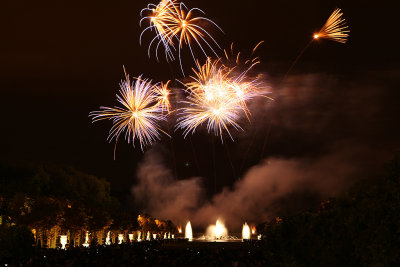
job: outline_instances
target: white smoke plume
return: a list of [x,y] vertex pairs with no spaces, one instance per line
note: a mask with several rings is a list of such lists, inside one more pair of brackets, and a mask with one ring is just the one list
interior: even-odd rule
[[332,196],[343,190],[354,181],[354,173],[358,170],[359,166],[354,165],[354,159],[363,155],[369,155],[369,151],[363,150],[350,152],[345,151],[322,157],[316,160],[310,159],[283,159],[275,158],[267,159],[258,165],[253,167],[244,175],[243,179],[235,183],[232,189],[225,188],[222,192],[216,195],[209,201],[204,201],[204,196],[200,178],[194,178],[183,180],[174,179],[171,171],[163,164],[159,153],[153,149],[146,153],[145,159],[139,168],[138,176],[139,182],[133,189],[133,194],[137,203],[141,203],[151,215],[165,219],[169,219],[182,224],[191,219],[193,226],[200,226],[205,227],[220,218],[225,222],[227,226],[237,228],[245,222],[260,223],[275,217],[285,215],[302,208],[306,203],[300,203],[307,194],[314,195],[318,200]]

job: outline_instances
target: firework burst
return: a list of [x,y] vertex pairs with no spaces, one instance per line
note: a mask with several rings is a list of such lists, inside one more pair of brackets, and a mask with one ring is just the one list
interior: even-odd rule
[[150,145],[155,141],[160,139],[160,132],[168,134],[161,130],[158,123],[166,119],[163,113],[165,102],[159,100],[161,95],[157,90],[161,87],[153,86],[150,80],[142,79],[140,76],[131,82],[128,75],[126,75],[126,80],[121,82],[120,87],[120,95],[117,95],[117,100],[123,107],[100,107],[99,111],[90,112],[89,116],[92,117],[92,122],[108,119],[113,121],[113,125],[109,133],[107,140],[111,142],[114,138],[117,142],[120,136],[123,135],[129,144],[131,141],[134,146],[137,139],[142,150],[146,146]]
[[[141,34],[139,39],[141,44],[143,34],[149,30],[154,30],[157,35],[153,38],[148,47],[148,56],[150,57],[151,52],[151,48],[154,43],[157,43],[156,48],[156,57],[158,61],[158,50],[160,45],[163,44],[165,51],[165,55],[167,61],[175,59],[174,55],[175,47],[172,39],[173,35],[170,28],[174,23],[174,17],[178,16],[176,6],[178,5],[175,0],[162,0],[158,5],[150,4],[146,8],[142,9],[140,13],[142,17],[139,24],[141,25],[143,21],[148,20],[150,25],[143,30]],[[144,17],[143,14],[147,14]]]
[[221,63],[221,59],[213,60],[208,57],[204,65],[200,65],[198,71],[193,69],[194,75],[189,77],[193,80],[185,84],[186,90],[188,94],[187,100],[181,102],[186,106],[180,109],[180,116],[176,127],[182,129],[185,137],[190,133],[194,133],[197,128],[206,123],[208,132],[212,132],[223,140],[223,135],[225,131],[233,141],[233,138],[230,132],[230,127],[238,130],[242,129],[238,122],[242,114],[246,115],[248,119],[250,113],[247,107],[247,101],[255,97],[263,94],[260,89],[260,85],[257,78],[253,80],[247,76],[247,72],[254,66],[254,62],[248,69],[238,75],[235,75],[235,67],[228,67]]
[[140,43],[144,33],[148,30],[155,29],[156,35],[149,44],[148,51],[149,56],[153,44],[157,42],[156,49],[156,56],[158,60],[158,50],[160,45],[163,44],[167,60],[175,60],[174,52],[178,49],[178,56],[182,73],[184,73],[182,64],[181,51],[184,45],[188,46],[191,54],[196,63],[195,51],[194,53],[193,45],[198,47],[207,58],[207,55],[205,47],[207,47],[217,56],[218,56],[213,47],[214,45],[220,48],[219,44],[205,28],[201,26],[205,23],[213,25],[223,32],[220,27],[211,20],[202,16],[205,14],[201,9],[197,8],[190,9],[182,2],[179,3],[175,0],[163,0],[157,5],[150,4],[149,6],[141,11],[141,15],[151,12],[152,13],[141,18],[141,22],[149,19],[150,25],[142,31],[140,38]]
[[350,32],[346,23],[346,21],[343,17],[342,18],[343,14],[339,8],[336,8],[326,22],[319,32],[315,33],[313,37],[315,39],[323,38],[332,40],[338,42],[342,43],[346,43]]
[[161,107],[164,113],[165,110],[168,114],[170,112],[171,108],[170,100],[169,98],[171,93],[170,92],[169,88],[168,88],[170,81],[169,81],[165,83],[160,83],[155,85],[154,88],[154,92],[156,93],[157,105]]

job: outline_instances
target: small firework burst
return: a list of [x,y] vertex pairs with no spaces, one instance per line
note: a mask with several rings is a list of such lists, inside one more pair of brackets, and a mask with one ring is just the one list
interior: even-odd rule
[[168,88],[170,81],[169,81],[165,83],[162,82],[154,86],[154,92],[156,93],[157,103],[162,109],[162,110],[167,112],[168,113],[169,113],[171,109],[170,98],[170,93],[171,95],[169,88]]

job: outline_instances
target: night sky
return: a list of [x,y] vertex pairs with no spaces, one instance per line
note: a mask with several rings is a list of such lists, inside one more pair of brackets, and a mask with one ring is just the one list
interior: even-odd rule
[[[224,35],[214,28],[210,30],[222,47],[227,49],[233,41],[238,51],[248,54],[259,41],[264,40],[257,53],[262,63],[255,68],[256,73],[262,73],[274,101],[258,100],[251,105],[253,116],[251,124],[243,120],[244,132],[234,132],[235,142],[226,139],[224,146],[215,138],[203,131],[197,131],[193,137],[184,139],[179,130],[172,134],[172,139],[165,137],[154,147],[162,154],[166,164],[178,179],[201,176],[208,195],[214,193],[213,182],[214,169],[212,159],[214,142],[216,162],[217,189],[232,185],[252,166],[258,164],[262,158],[271,157],[314,160],[336,151],[368,148],[370,152],[355,160],[361,169],[378,168],[400,148],[399,104],[399,42],[395,40],[393,27],[396,23],[393,9],[383,1],[376,2],[359,0],[347,1],[282,1],[193,0],[184,2],[190,7],[199,7],[224,30]],[[141,74],[156,81],[182,79],[177,62],[168,65],[163,58],[158,63],[154,56],[147,58],[147,46],[151,32],[140,47],[139,13],[149,2],[136,0],[132,1],[28,1],[8,1],[1,17],[0,68],[1,122],[0,159],[13,162],[22,161],[71,165],[81,170],[108,179],[115,193],[129,195],[131,186],[137,182],[137,168],[143,157],[143,151],[121,141],[117,147],[116,160],[113,159],[114,144],[106,141],[111,122],[91,123],[88,113],[102,106],[115,106],[120,81],[123,77],[123,66],[134,76]],[[315,32],[322,26],[336,6],[341,8],[350,28],[349,42],[345,45],[326,40],[315,41],[304,54],[285,82],[279,82],[290,65]],[[185,68],[188,74],[192,65],[187,60]],[[165,128],[173,132],[173,120]]]

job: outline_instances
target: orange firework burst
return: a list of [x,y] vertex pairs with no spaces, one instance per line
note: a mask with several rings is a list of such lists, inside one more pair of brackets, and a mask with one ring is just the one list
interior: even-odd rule
[[339,8],[336,8],[319,32],[315,33],[313,37],[316,39],[323,38],[332,40],[338,42],[342,43],[346,43],[350,32],[347,25],[346,26],[346,21],[343,17],[342,18],[343,14]]
[[233,141],[229,128],[232,127],[238,130],[242,129],[238,122],[244,112],[248,118],[249,113],[246,102],[255,96],[263,94],[260,89],[256,79],[251,79],[246,75],[252,66],[248,69],[238,75],[233,74],[235,67],[230,68],[222,64],[220,59],[214,60],[207,58],[205,64],[199,67],[199,71],[193,70],[195,75],[189,77],[193,80],[185,85],[186,91],[189,95],[186,101],[181,101],[187,106],[179,110],[181,117],[178,118],[177,128],[183,129],[185,137],[189,132],[194,133],[197,127],[206,122],[208,132],[214,132],[214,134],[222,138],[225,131]]
[[141,14],[151,12],[151,14],[143,17],[141,21],[146,20],[150,20],[150,26],[144,29],[140,37],[141,42],[142,35],[148,30],[155,29],[156,35],[150,43],[148,49],[149,57],[151,48],[154,42],[158,40],[156,48],[156,56],[158,60],[158,49],[161,43],[164,45],[167,61],[169,59],[174,60],[174,51],[176,51],[176,44],[178,47],[178,54],[181,70],[183,71],[181,56],[181,50],[184,44],[188,46],[194,60],[196,59],[192,45],[197,45],[206,57],[208,55],[203,47],[204,43],[215,55],[217,55],[212,45],[215,45],[220,48],[217,42],[207,30],[201,26],[204,22],[206,22],[213,25],[222,31],[220,27],[211,20],[200,15],[205,13],[200,9],[196,8],[188,9],[183,2],[179,3],[175,0],[163,0],[157,5],[148,5],[148,7],[142,10]]
[[162,0],[158,5],[150,4],[140,12],[142,16],[144,12],[145,13],[151,13],[146,16],[142,17],[140,24],[145,20],[149,20],[150,24],[148,27],[143,30],[140,36],[140,44],[142,39],[143,34],[148,30],[155,30],[156,36],[152,40],[148,48],[148,55],[150,58],[150,51],[152,46],[154,42],[158,39],[156,51],[156,56],[158,60],[158,49],[161,43],[164,45],[166,60],[174,60],[173,52],[175,48],[172,40],[173,36],[172,32],[170,28],[174,22],[174,17],[177,16],[176,11],[176,0]]
[[92,117],[93,122],[108,119],[113,120],[113,125],[109,133],[108,140],[111,142],[114,138],[117,142],[121,134],[124,134],[128,143],[135,145],[135,140],[137,139],[142,150],[145,146],[150,145],[156,140],[160,140],[160,132],[166,133],[159,127],[158,122],[166,119],[163,113],[163,107],[159,100],[158,87],[151,84],[150,80],[142,79],[140,75],[136,80],[131,82],[128,75],[126,75],[126,80],[121,82],[120,87],[120,95],[117,95],[117,100],[123,107],[100,107],[101,111],[96,111],[90,112],[89,116]]

